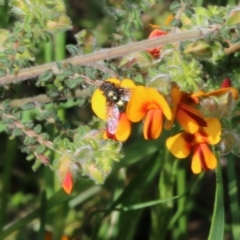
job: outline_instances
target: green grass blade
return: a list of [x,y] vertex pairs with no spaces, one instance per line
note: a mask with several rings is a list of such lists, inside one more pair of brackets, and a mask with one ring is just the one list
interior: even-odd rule
[[[12,225],[5,226],[4,230],[0,233],[0,239],[3,239],[15,231],[19,230],[23,226],[27,225],[28,224],[32,221],[40,216],[41,207],[40,209],[40,207],[29,213],[24,217],[11,224]],[[57,206],[70,200],[75,198],[74,195],[70,196],[66,194],[61,190],[57,192],[47,201],[46,213],[47,212],[48,212],[53,208]],[[82,186],[82,191],[78,196],[82,201],[82,202],[93,196],[96,192],[97,191],[91,191],[92,188],[95,188],[95,186],[92,187],[92,184],[87,183],[85,184],[81,184]],[[80,201],[78,201],[78,204],[80,204]],[[88,194],[85,193],[88,192]]]
[[[216,188],[215,195],[214,210],[211,223],[210,232],[208,238],[208,240],[220,240],[224,239],[224,210],[223,191],[223,187],[222,176],[221,167],[219,163],[216,169]],[[217,155],[219,160],[219,156],[216,151],[215,153],[216,157]]]
[[228,194],[230,202],[231,223],[233,238],[235,240],[239,239],[240,233],[240,227],[239,229],[240,224],[240,220],[239,213],[240,213],[238,201],[238,195],[237,182],[235,170],[234,165],[234,159],[232,154],[229,154],[227,157],[227,168],[228,188]]
[[166,199],[156,200],[146,202],[137,204],[135,204],[127,206],[123,206],[119,208],[115,208],[114,210],[121,211],[126,211],[137,210],[153,206],[163,203],[165,203],[180,198],[180,196],[174,196],[174,197]]
[[47,210],[46,212],[47,205],[46,192],[44,191],[43,193],[42,191],[41,198],[40,215],[40,228],[38,234],[38,240],[40,240],[44,239],[45,230],[46,218]]

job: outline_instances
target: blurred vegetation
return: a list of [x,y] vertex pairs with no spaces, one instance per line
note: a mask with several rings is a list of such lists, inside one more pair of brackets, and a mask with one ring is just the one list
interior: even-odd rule
[[[61,177],[55,170],[57,163],[53,163],[62,153],[50,152],[37,142],[23,137],[22,132],[5,127],[13,120],[5,118],[0,125],[0,140],[2,148],[0,155],[0,239],[19,240],[28,239],[61,240],[74,239],[78,240],[97,239],[150,239],[208,239],[214,205],[216,181],[214,171],[194,175],[190,172],[189,161],[177,161],[164,150],[164,140],[170,134],[165,131],[160,139],[153,141],[145,141],[142,136],[141,124],[133,125],[133,133],[128,141],[124,143],[120,161],[114,162],[112,170],[103,185],[97,185],[90,179],[94,176],[77,177],[73,192],[68,196],[61,188]],[[34,9],[25,9],[25,13],[12,9],[10,5],[21,6],[22,0],[0,1],[0,44],[15,31],[19,48],[12,49],[16,39],[9,40],[7,48],[13,51],[2,51],[0,56],[1,76],[7,73],[17,73],[20,69],[59,60],[59,68],[64,68],[64,74],[52,82],[53,76],[48,73],[34,80],[27,80],[17,84],[2,85],[0,92],[2,99],[20,99],[45,94],[56,102],[41,104],[26,105],[21,108],[21,116],[16,112],[11,112],[17,121],[24,123],[30,130],[33,124],[35,132],[45,140],[68,136],[72,140],[77,132],[70,131],[75,128],[83,135],[90,130],[81,128],[84,123],[96,128],[104,124],[93,116],[89,100],[93,90],[91,86],[84,98],[60,99],[77,89],[82,91],[84,80],[80,77],[70,82],[72,72],[78,71],[79,75],[85,74],[92,79],[106,79],[110,73],[105,73],[87,66],[76,69],[71,66],[61,66],[60,60],[79,54],[86,54],[97,50],[121,45],[147,38],[152,29],[149,24],[164,25],[167,17],[170,13],[169,7],[173,1],[95,0],[65,0],[66,12],[62,1],[56,1],[58,9],[54,10],[51,7],[54,1],[29,1],[36,5]],[[218,179],[224,193],[224,202],[225,212],[224,239],[237,239],[240,227],[239,210],[239,177],[236,173],[240,167],[237,157],[230,154],[222,160],[223,183]],[[239,56],[229,56],[216,62],[218,67],[211,65],[205,59],[201,62],[214,84],[217,77],[220,81],[229,76],[239,88],[239,70],[235,68],[239,61]],[[195,0],[192,5],[206,7],[210,5],[224,6],[238,4],[235,0],[217,0],[213,1]],[[78,142],[85,146],[83,138],[78,137],[73,144],[59,140],[54,147],[70,146],[74,150]],[[130,69],[123,73],[125,77],[135,77],[139,82],[143,81],[138,71]],[[111,59],[106,65],[121,76],[122,70],[115,67],[120,63]],[[6,104],[3,112],[0,108],[1,115],[8,107],[8,103],[3,101],[2,105]],[[47,151],[47,160],[40,154]],[[38,146],[37,152],[32,151],[32,146]],[[15,61],[4,61],[13,57]],[[51,166],[45,166],[49,160]],[[45,119],[54,121],[46,123]],[[226,160],[230,165],[226,168]],[[38,154],[37,160],[32,160]],[[40,32],[40,28],[47,30]]]

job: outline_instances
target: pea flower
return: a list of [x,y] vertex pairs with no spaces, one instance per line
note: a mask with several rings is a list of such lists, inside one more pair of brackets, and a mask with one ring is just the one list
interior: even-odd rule
[[215,156],[209,148],[209,144],[213,145],[217,144],[220,140],[221,130],[221,124],[217,118],[205,118],[208,125],[207,127],[200,127],[196,133],[192,134],[186,132],[182,132],[174,136],[167,138],[166,145],[170,152],[176,157],[180,159],[188,157],[192,152],[192,159],[191,166],[192,172],[196,174],[200,173],[202,169],[204,170],[215,169],[217,165],[217,160]]
[[[119,116],[117,120],[117,125],[115,133],[110,133],[109,129],[107,128],[104,133],[104,139],[109,138],[120,141],[125,141],[129,136],[131,132],[131,124],[129,119],[124,111],[126,110],[124,109],[119,109]],[[92,108],[94,112],[100,119],[105,120],[107,121],[109,117],[110,113],[107,111],[107,107],[108,103],[107,99],[103,92],[99,89],[96,89],[92,96],[91,103]],[[121,81],[118,79],[114,78],[110,78],[105,81],[112,83],[113,83],[116,88],[126,89],[130,89],[130,91],[135,87],[135,83],[130,79],[124,79]]]
[[171,91],[172,105],[173,105],[172,110],[172,115],[173,115],[172,119],[165,124],[165,128],[170,130],[175,120],[176,119],[183,129],[187,132],[192,134],[198,131],[200,127],[205,127],[208,125],[207,124],[202,113],[191,105],[196,104],[195,98],[191,98],[191,94],[189,94],[185,92],[179,90],[178,86],[173,86]]
[[[165,31],[158,29],[154,29],[150,34],[148,38],[149,39],[155,38],[167,35],[168,33],[169,32]],[[146,50],[148,51],[146,52],[149,52],[154,58],[158,58],[160,55],[160,51],[162,47],[160,46],[156,47]]]
[[172,116],[171,110],[167,102],[163,96],[155,89],[142,86],[138,86],[133,89],[131,97],[126,110],[127,116],[130,121],[134,122],[138,122],[144,118],[144,124],[143,133],[145,139],[157,139],[160,135],[162,131],[163,119],[164,115],[169,121]]

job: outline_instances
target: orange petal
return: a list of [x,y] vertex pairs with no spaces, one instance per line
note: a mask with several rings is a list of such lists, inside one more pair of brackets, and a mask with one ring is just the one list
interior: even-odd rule
[[92,109],[97,116],[101,119],[105,120],[107,118],[106,109],[106,99],[103,94],[99,89],[96,89],[92,96],[91,101],[91,103]]
[[172,118],[171,120],[166,122],[165,127],[167,130],[171,129],[176,117],[177,111],[182,98],[182,93],[179,89],[179,87],[174,85],[174,87],[173,85],[171,90],[172,106]]
[[128,104],[126,112],[129,119],[133,122],[137,122],[141,120],[149,110],[158,108],[162,110],[162,112],[166,117],[166,118],[170,120],[172,116],[171,110],[166,100],[165,99],[156,89],[152,88],[148,88],[141,86],[136,86],[132,91],[131,98]]
[[177,113],[177,115],[176,117],[179,123],[183,128],[186,132],[193,134],[198,131],[200,126],[207,126],[207,124],[201,112],[194,108],[185,104],[181,104]]
[[228,94],[226,93],[231,92],[234,99],[237,99],[238,97],[238,90],[232,87],[226,87],[228,88],[223,88],[212,91],[204,94],[204,97],[215,96],[219,96],[224,94]]
[[160,135],[162,130],[163,118],[162,111],[159,109],[152,109],[148,111],[146,117],[144,121],[144,126],[143,130],[144,138],[147,139],[157,139]]
[[72,174],[68,171],[62,183],[62,186],[64,190],[67,194],[70,194],[72,190],[73,186],[73,181]]
[[185,158],[190,154],[191,150],[191,144],[187,139],[188,134],[183,132],[168,138],[166,142],[166,145],[169,150],[175,157],[180,158]]
[[128,119],[133,122],[137,122],[143,119],[147,111],[146,107],[147,107],[149,101],[149,97],[147,96],[146,87],[140,86],[136,86],[132,91],[130,100],[128,103],[126,111]]
[[217,160],[216,158],[206,143],[203,143],[196,145],[193,150],[193,154],[191,167],[193,172],[193,173],[197,174],[201,172],[202,168],[204,170],[215,169],[217,165]]
[[195,135],[196,142],[200,143],[203,142],[210,143],[208,144],[214,145],[218,143],[221,139],[221,126],[220,121],[216,118],[205,118],[206,121],[208,125],[208,127],[201,127],[197,133]]
[[172,112],[166,100],[165,99],[156,89],[152,88],[146,88],[146,93],[149,99],[149,103],[147,107],[148,110],[154,108],[158,108],[162,110],[162,112],[169,121],[172,117]]
[[130,79],[123,79],[120,83],[120,87],[130,88],[134,88],[136,86],[134,82]]
[[128,118],[127,117],[126,113],[122,113],[121,112],[120,117],[117,129],[115,135],[116,139],[121,142],[126,141],[130,135],[131,131],[131,124]]

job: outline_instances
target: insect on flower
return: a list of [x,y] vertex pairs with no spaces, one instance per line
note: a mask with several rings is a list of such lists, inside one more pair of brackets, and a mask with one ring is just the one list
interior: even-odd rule
[[107,129],[111,134],[115,134],[116,132],[120,116],[120,112],[124,111],[126,107],[126,102],[130,101],[131,93],[131,89],[129,88],[122,87],[118,86],[112,82],[104,81],[99,87],[100,90],[106,99],[106,103],[107,123]]

